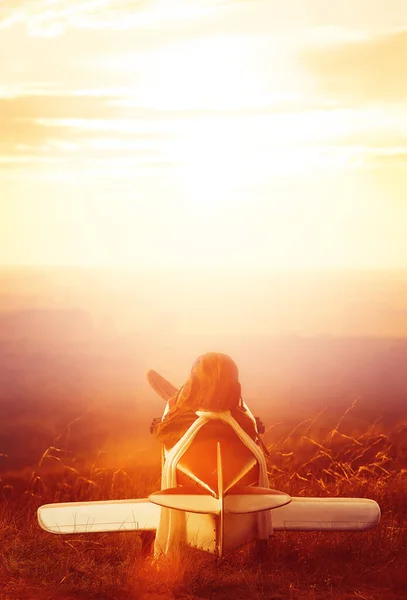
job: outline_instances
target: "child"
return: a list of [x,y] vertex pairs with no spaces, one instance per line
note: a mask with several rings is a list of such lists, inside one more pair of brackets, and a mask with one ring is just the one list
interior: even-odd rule
[[[230,411],[231,415],[248,435],[255,441],[259,440],[257,424],[262,427],[261,421],[254,418],[244,406],[241,396],[241,388],[238,378],[238,369],[233,360],[225,354],[210,352],[199,357],[195,362],[191,370],[189,378],[176,396],[169,401],[169,410],[163,420],[155,419],[152,424],[151,431],[167,450],[173,447],[197,418],[197,411],[219,412]],[[224,437],[225,429],[224,424],[215,422],[211,425],[210,436],[216,436],[216,429],[220,429],[218,433]],[[228,435],[234,435],[232,431]]]

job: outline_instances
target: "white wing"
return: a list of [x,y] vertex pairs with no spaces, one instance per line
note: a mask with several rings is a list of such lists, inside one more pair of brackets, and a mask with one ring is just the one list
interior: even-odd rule
[[381,514],[379,506],[374,500],[362,498],[320,498],[292,497],[290,503],[273,511],[272,525],[274,531],[282,530],[291,531],[363,531],[371,529],[379,523]]
[[112,501],[82,502],[48,504],[39,507],[37,514],[40,526],[48,532],[62,534],[104,532],[156,530],[160,514],[160,507],[149,502],[147,498],[142,499]]

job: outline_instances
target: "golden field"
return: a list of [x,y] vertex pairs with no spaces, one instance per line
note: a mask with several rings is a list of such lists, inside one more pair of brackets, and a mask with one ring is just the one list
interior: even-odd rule
[[[218,563],[210,556],[187,549],[176,558],[165,560],[157,567],[141,556],[141,544],[138,534],[129,533],[55,536],[41,530],[36,521],[36,507],[49,502],[143,497],[159,488],[160,461],[159,450],[152,441],[144,437],[107,443],[105,451],[90,450],[93,435],[98,439],[88,416],[74,421],[59,435],[59,444],[48,447],[34,468],[3,477],[1,493],[1,570],[0,597],[6,599],[35,598],[41,599],[118,598],[129,599],[166,598],[245,598],[277,600],[340,598],[375,600],[404,598],[407,581],[405,558],[407,547],[407,475],[406,430],[384,431],[379,422],[355,426],[354,403],[334,423],[327,412],[319,413],[290,428],[285,424],[269,424],[265,437],[270,453],[268,460],[270,485],[293,495],[361,496],[375,499],[381,505],[382,521],[377,529],[363,533],[277,533],[272,536],[269,555],[263,563],[256,562],[252,547],[241,548]],[[69,441],[83,420],[87,421],[87,447],[69,450]]]

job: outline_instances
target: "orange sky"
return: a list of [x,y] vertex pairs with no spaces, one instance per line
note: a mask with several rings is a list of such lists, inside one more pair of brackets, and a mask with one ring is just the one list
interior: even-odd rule
[[321,0],[262,1],[180,0],[8,0],[0,9],[0,264],[46,264],[151,266],[176,268],[188,265],[243,267],[248,270],[407,268],[407,176],[407,2],[368,0],[332,2]]

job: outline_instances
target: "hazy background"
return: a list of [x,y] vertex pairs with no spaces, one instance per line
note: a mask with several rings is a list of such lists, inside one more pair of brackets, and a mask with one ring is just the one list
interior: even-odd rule
[[[114,407],[126,402],[126,412],[137,409],[148,419],[162,404],[147,387],[145,374],[148,368],[155,368],[177,385],[183,384],[196,357],[203,352],[214,350],[229,353],[238,364],[245,398],[272,416],[295,404],[310,412],[317,406],[349,403],[358,396],[375,403],[385,412],[398,411],[407,389],[406,354],[407,350],[405,293],[407,285],[407,273],[275,273],[267,276],[251,273],[192,272],[70,269],[57,268],[37,269],[4,269],[0,275],[0,333],[4,402],[8,393],[23,388],[29,378],[43,378],[44,389],[36,395],[38,401],[61,383],[82,396],[88,387],[89,402],[96,399],[92,390],[98,389],[97,398]],[[71,391],[63,401],[64,406],[78,403]],[[34,400],[24,396],[24,402]]]
[[27,0],[7,3],[0,8],[0,450],[3,469],[33,461],[83,411],[94,410],[78,439],[100,428],[94,447],[102,447],[113,431],[132,437],[147,435],[149,420],[161,412],[162,403],[146,385],[145,370],[153,367],[180,386],[197,355],[210,350],[229,353],[238,363],[245,400],[271,424],[280,417],[294,420],[326,406],[332,414],[359,397],[360,411],[405,423],[404,403],[407,391],[407,187],[407,4],[403,1],[359,0],[357,10],[350,0],[334,4],[319,0],[272,2],[157,0]]

